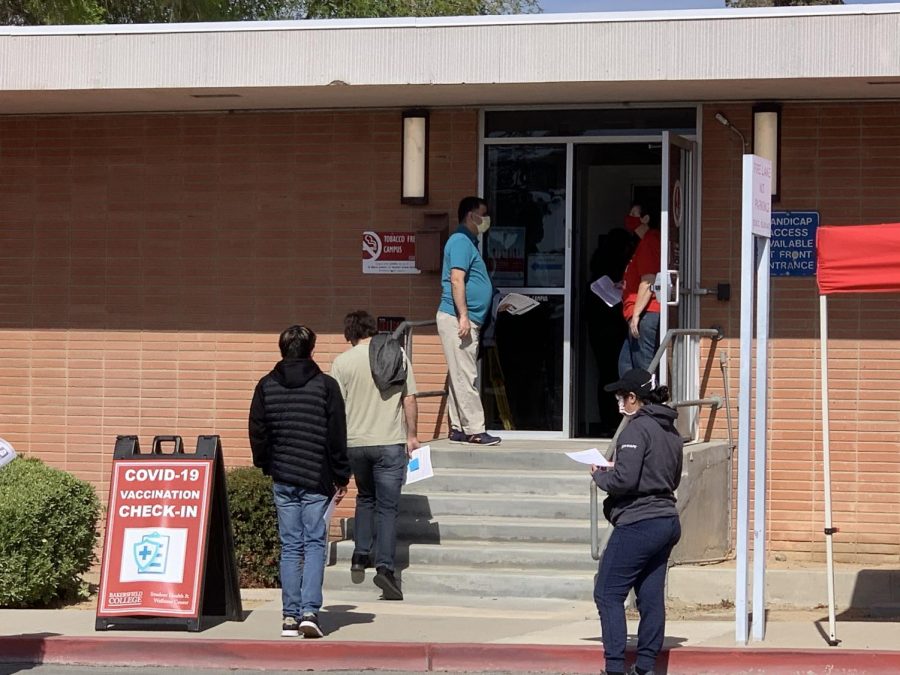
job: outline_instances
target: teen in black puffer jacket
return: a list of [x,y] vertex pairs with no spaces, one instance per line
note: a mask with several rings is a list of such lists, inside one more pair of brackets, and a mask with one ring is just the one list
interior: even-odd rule
[[249,431],[254,463],[277,482],[289,484],[330,496],[335,492],[335,486],[347,485],[351,473],[346,451],[346,425],[344,403],[336,380],[322,372],[311,358],[285,358],[257,384],[251,405]]

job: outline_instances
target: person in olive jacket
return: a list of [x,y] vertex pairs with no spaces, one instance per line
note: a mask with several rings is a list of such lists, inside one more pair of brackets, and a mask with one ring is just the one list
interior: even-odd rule
[[627,632],[624,603],[630,590],[635,590],[640,618],[636,661],[631,672],[640,675],[652,672],[663,643],[665,628],[665,607],[664,588],[668,557],[682,535],[675,495],[682,474],[683,442],[675,426],[677,411],[663,404],[668,400],[668,387],[655,387],[655,377],[644,369],[632,369],[604,389],[616,394],[620,412],[630,419],[617,441],[613,465],[608,467],[592,466],[593,481],[608,495],[604,502],[604,514],[614,528],[600,563],[594,593],[595,600],[600,616],[607,675],[624,675]]
[[254,464],[273,478],[273,488],[281,547],[280,574],[283,608],[282,636],[315,638],[324,636],[317,617],[323,601],[322,595],[328,522],[324,518],[330,499],[340,500],[346,493],[351,472],[347,452],[345,407],[339,386],[335,380],[322,372],[312,358],[317,336],[308,327],[295,325],[285,330],[278,339],[282,360],[256,385],[249,414],[249,435]]

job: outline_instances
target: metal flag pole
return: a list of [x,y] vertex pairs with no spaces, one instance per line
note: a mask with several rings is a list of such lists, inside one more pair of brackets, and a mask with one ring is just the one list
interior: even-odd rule
[[766,585],[765,580],[766,558],[766,543],[767,439],[769,303],[770,289],[770,239],[760,236],[759,241],[760,249],[757,261],[757,276],[756,379],[756,392],[754,454],[754,498],[753,565],[752,638],[757,641],[764,641],[766,624]]
[[738,451],[736,547],[735,628],[735,637],[738,644],[747,644],[749,631],[748,618],[748,564],[749,520],[750,446],[750,430],[754,289],[754,237],[748,223],[752,221],[752,193],[748,194],[746,178],[753,170],[753,155],[744,155],[743,166],[745,181],[742,212],[741,272],[740,367],[739,374]]
[[820,352],[822,427],[823,449],[823,476],[825,507],[825,525],[824,530],[826,545],[827,571],[826,569],[829,615],[829,645],[836,646],[839,642],[836,637],[833,543],[833,534],[838,530],[833,527],[832,516],[831,476],[830,463],[830,426],[827,342],[828,331],[827,308],[827,296],[823,294],[820,298],[819,308],[820,316]]

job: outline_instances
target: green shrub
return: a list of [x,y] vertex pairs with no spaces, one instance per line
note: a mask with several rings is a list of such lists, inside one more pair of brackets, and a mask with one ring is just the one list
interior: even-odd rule
[[76,599],[82,589],[81,575],[90,569],[94,559],[100,503],[92,486],[66,472],[52,468],[33,458],[18,458],[0,470],[0,607],[29,607]]
[[235,544],[235,555],[238,567],[241,587],[246,588],[262,587],[267,588],[279,587],[279,567],[280,545],[277,528],[277,518],[272,495],[272,480],[257,469],[245,467],[228,470],[226,478],[227,491]]

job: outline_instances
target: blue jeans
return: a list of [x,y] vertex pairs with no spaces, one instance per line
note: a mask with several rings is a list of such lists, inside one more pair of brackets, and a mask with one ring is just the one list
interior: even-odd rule
[[296,486],[275,482],[273,490],[281,544],[280,577],[282,589],[283,615],[300,619],[304,612],[318,613],[322,605],[322,589],[324,574],[327,527],[324,516],[329,500],[327,496],[305,490]]
[[370,555],[375,542],[375,568],[385,567],[394,572],[397,523],[401,490],[405,480],[408,461],[405,444],[375,446],[348,447],[348,456],[358,490],[356,502],[354,528],[355,554]]
[[624,671],[627,628],[624,604],[631,587],[635,589],[638,610],[640,615],[636,667],[652,671],[663,644],[665,629],[665,583],[667,562],[672,549],[680,539],[681,531],[678,516],[653,518],[615,527],[601,561],[594,591],[594,598],[599,612],[607,671]]
[[620,352],[618,364],[619,376],[623,376],[625,372],[635,368],[650,370],[649,366],[659,345],[659,312],[645,312],[640,318],[638,327],[639,337],[634,339],[629,330]]

